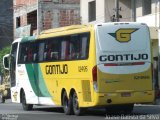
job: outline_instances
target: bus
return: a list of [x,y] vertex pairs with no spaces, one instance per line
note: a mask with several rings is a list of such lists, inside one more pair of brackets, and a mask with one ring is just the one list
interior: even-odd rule
[[66,115],[74,114],[79,115],[83,114],[87,108],[101,107],[106,108],[106,112],[117,112],[121,111],[126,112],[132,112],[135,103],[139,104],[154,103],[155,93],[152,66],[152,56],[150,35],[149,30],[146,24],[142,23],[128,22],[129,23],[121,22],[114,22],[112,23],[102,23],[91,25],[75,25],[53,29],[45,30],[36,37],[26,37],[17,39],[13,42],[10,57],[10,61],[11,91],[11,96],[12,102],[18,103],[22,103],[23,109],[26,110],[32,110],[33,105],[47,105],[62,106]]

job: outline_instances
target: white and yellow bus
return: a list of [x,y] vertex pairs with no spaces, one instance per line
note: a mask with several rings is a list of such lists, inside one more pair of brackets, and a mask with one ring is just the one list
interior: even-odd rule
[[70,114],[81,115],[86,108],[95,107],[105,107],[108,112],[115,111],[119,111],[132,112],[135,103],[152,103],[155,97],[152,73],[152,60],[150,34],[148,28],[145,24],[139,23],[130,23],[105,23],[93,25],[77,25],[47,30],[41,33],[38,38],[30,37],[21,38],[14,41],[12,45],[10,66],[11,82],[11,94],[12,102],[21,103],[24,110],[31,110],[33,106],[38,104],[49,105],[63,106],[65,114]]

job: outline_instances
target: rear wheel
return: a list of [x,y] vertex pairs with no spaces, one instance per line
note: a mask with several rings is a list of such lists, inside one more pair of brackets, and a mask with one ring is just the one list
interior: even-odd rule
[[64,112],[66,115],[70,115],[73,114],[72,99],[72,97],[71,95],[69,99],[68,100],[67,94],[68,93],[64,92],[62,98],[62,103]]
[[75,91],[73,94],[73,108],[74,114],[78,116],[83,114],[84,112],[84,108],[80,108],[79,106],[78,97]]
[[26,101],[26,97],[24,92],[22,92],[22,97],[21,95],[22,103],[23,110],[27,111],[32,110],[33,106],[33,104],[27,104]]

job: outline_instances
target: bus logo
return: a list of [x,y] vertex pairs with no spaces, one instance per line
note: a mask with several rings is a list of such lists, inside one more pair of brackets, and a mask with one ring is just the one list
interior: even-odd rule
[[129,42],[131,39],[131,34],[139,29],[136,28],[120,28],[122,29],[118,29],[115,33],[110,33],[108,34],[115,38],[118,42]]

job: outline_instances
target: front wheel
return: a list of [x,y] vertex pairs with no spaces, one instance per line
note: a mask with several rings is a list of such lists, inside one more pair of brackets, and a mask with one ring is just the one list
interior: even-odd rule
[[22,94],[22,104],[23,110],[27,111],[32,110],[33,106],[33,104],[27,104],[26,101],[25,93],[23,91]]
[[0,103],[5,103],[5,98],[1,92],[0,93]]
[[73,110],[74,114],[78,116],[83,114],[84,112],[84,108],[80,108],[79,106],[78,97],[75,91],[73,94]]

